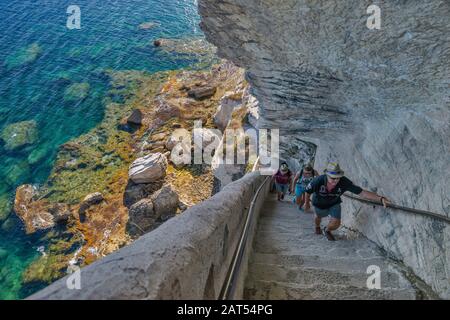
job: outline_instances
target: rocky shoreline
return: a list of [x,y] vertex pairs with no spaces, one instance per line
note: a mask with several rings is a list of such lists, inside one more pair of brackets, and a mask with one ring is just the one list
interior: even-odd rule
[[[139,236],[156,228],[167,219],[208,198],[214,193],[214,173],[209,165],[191,165],[177,166],[170,162],[171,141],[170,136],[174,129],[182,128],[191,131],[196,120],[201,120],[204,127],[225,129],[228,121],[240,118],[239,122],[244,122],[247,117],[247,105],[248,87],[244,77],[244,71],[225,61],[198,71],[183,70],[148,74],[137,71],[107,71],[111,81],[111,90],[105,99],[107,105],[103,121],[89,132],[61,146],[52,171],[46,183],[40,186],[24,185],[17,188],[13,211],[24,221],[26,232],[30,234],[40,231],[44,245],[41,256],[30,265],[23,275],[24,285],[47,284],[65,275],[68,265],[85,266],[131,242]],[[233,107],[225,106],[232,97],[234,102]],[[118,96],[124,103],[116,103]]]

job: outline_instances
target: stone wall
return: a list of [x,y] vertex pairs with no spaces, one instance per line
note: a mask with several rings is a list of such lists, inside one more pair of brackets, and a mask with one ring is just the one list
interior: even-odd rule
[[[299,139],[317,144],[316,166],[321,171],[329,159],[339,160],[350,179],[364,187],[378,191],[404,206],[433,211],[448,216],[450,212],[450,194],[448,186],[450,179],[450,19],[450,2],[443,0],[419,1],[313,0],[198,0],[203,28],[209,41],[218,46],[219,55],[246,69],[252,92],[259,101],[259,128],[280,128],[283,154]],[[394,211],[375,211],[354,213],[357,205],[345,201],[344,224],[359,230],[402,261],[431,286],[441,297],[450,298],[450,242],[449,227],[435,221]],[[366,25],[368,17],[367,9],[372,3],[381,7],[381,30],[370,30]]]
[[[81,290],[69,290],[66,285],[67,277],[59,280],[28,299],[215,299],[219,294],[227,272],[229,264],[245,221],[245,213],[249,207],[254,195],[264,179],[258,172],[254,172],[226,186],[222,191],[211,198],[187,210],[182,214],[170,220],[152,232],[146,234],[131,244],[86,267],[81,270]],[[264,188],[257,204],[257,209],[264,198],[269,188]]]

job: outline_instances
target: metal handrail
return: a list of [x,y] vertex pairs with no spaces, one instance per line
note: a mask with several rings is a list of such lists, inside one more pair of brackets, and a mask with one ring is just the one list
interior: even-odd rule
[[250,226],[254,216],[254,212],[255,204],[260,193],[266,183],[270,180],[271,176],[267,176],[261,184],[252,199],[249,209],[247,213],[246,220],[242,230],[240,239],[235,251],[226,277],[220,293],[218,299],[221,300],[229,300],[233,295],[234,291],[236,287],[238,276],[238,272],[241,266],[249,235]]
[[[428,211],[411,208],[406,207],[390,203],[387,203],[386,206],[387,207],[394,209],[416,214],[427,216],[443,221],[447,223],[450,223],[450,218],[444,215]],[[384,205],[380,202],[366,199],[355,195],[347,194],[343,194],[345,197],[370,204],[379,206],[383,206]]]

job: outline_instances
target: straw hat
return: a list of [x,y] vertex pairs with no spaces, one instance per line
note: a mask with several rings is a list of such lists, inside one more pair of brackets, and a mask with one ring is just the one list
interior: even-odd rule
[[326,175],[327,175],[332,178],[340,178],[344,176],[344,171],[342,170],[337,162],[329,162],[326,169],[325,170]]

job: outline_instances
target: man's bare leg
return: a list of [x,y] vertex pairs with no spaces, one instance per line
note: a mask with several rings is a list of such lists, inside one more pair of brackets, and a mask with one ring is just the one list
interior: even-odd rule
[[320,226],[322,218],[316,214],[315,217],[315,233],[317,234],[321,234],[321,230]]
[[327,226],[324,230],[324,234],[327,238],[327,239],[331,241],[335,241],[335,239],[331,231],[338,229],[340,225],[340,220],[335,218],[330,218],[329,224]]
[[330,218],[329,225],[328,223],[327,230],[329,231],[333,231],[339,228],[341,223],[341,220],[334,218]]

